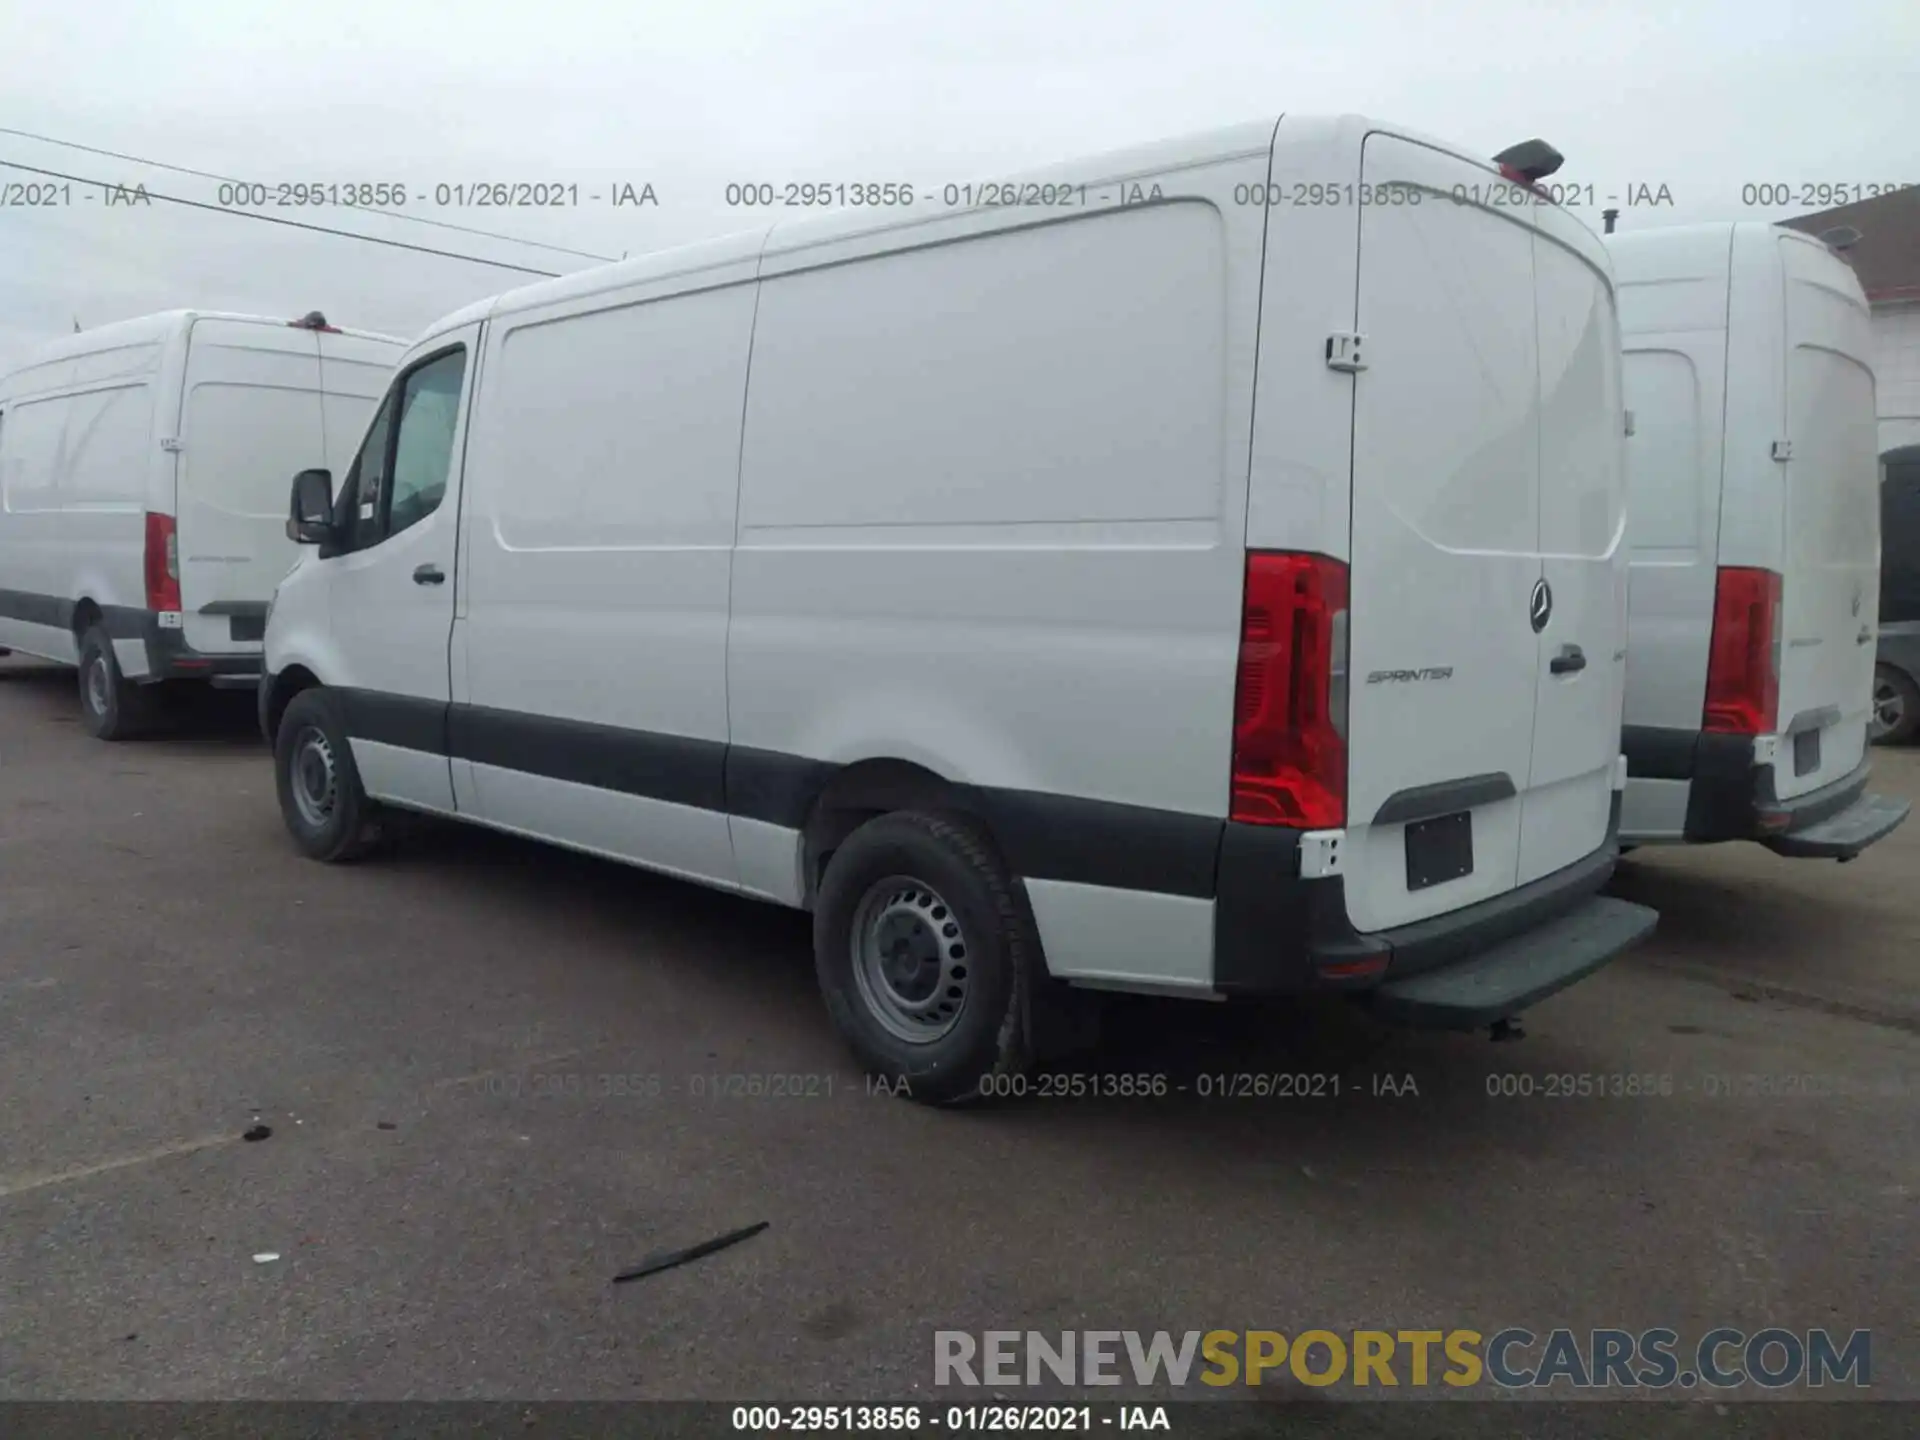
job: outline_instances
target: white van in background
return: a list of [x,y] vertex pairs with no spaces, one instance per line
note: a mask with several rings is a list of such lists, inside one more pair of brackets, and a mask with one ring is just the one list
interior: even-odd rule
[[1877,429],[1868,306],[1852,269],[1820,241],[1781,226],[1743,221],[1608,236],[1620,289],[1627,405],[1636,429],[1628,443],[1632,566],[1630,659],[1624,737],[1630,776],[1621,838],[1630,843],[1756,840],[1783,855],[1850,859],[1902,823],[1908,803],[1868,793],[1867,733],[1873,693],[1880,557]]
[[329,326],[318,313],[293,321],[182,310],[112,324],[59,340],[0,382],[0,647],[78,666],[85,723],[105,740],[135,735],[151,717],[155,683],[179,678],[246,687],[257,684],[266,602],[298,552],[283,533],[287,470],[338,462],[350,453],[406,342]]
[[289,529],[310,545],[270,609],[261,708],[287,826],[309,855],[340,860],[364,846],[384,805],[463,818],[813,912],[817,969],[832,1017],[863,1062],[931,1101],[967,1100],[1031,1061],[1070,986],[1202,997],[1345,992],[1408,1024],[1492,1029],[1644,936],[1653,912],[1598,893],[1614,867],[1625,632],[1623,421],[1612,275],[1597,237],[1481,160],[1366,120],[1284,118],[1107,157],[1000,188],[976,208],[819,217],[563,277],[455,313],[413,345],[337,493],[325,473],[296,478]]

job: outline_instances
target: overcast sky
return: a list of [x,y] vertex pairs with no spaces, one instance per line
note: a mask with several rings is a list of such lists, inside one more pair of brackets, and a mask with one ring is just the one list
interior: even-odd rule
[[[729,181],[907,181],[934,187],[1278,112],[1357,112],[1419,128],[1487,154],[1537,134],[1568,156],[1560,179],[1620,195],[1667,186],[1672,206],[1623,208],[1622,228],[1720,218],[1790,218],[1809,207],[1742,205],[1743,184],[1920,182],[1920,7],[1911,0],[1717,0],[1697,4],[1383,0],[1183,0],[731,0],[681,5],[318,0],[297,7],[225,0],[0,0],[0,126],[248,181],[404,182],[408,214],[614,257],[748,227],[763,214],[726,207]],[[334,322],[410,335],[444,312],[534,277],[165,204],[106,208],[90,186],[59,206],[0,208],[0,371],[48,337],[156,310],[186,306],[291,315],[320,307]],[[0,159],[218,204],[216,181],[0,133]],[[270,213],[545,270],[581,268],[586,258],[335,208]],[[581,203],[560,209],[480,209],[432,205],[435,186],[499,180],[577,184]],[[658,206],[616,209],[587,195],[652,183]],[[0,166],[0,184],[47,180]]]

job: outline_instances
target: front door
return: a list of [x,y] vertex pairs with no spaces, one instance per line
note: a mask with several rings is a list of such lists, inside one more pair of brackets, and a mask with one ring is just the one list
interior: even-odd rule
[[465,395],[479,328],[471,326],[401,372],[380,405],[335,504],[349,532],[345,551],[335,558],[329,611],[338,660],[328,680],[344,692],[349,736],[364,788],[372,797],[441,812],[455,809],[445,740],[450,693],[449,644],[454,608],[460,443],[465,423]]

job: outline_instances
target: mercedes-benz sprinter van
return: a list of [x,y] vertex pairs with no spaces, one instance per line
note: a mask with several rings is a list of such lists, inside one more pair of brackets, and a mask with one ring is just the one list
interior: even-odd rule
[[1599,893],[1615,863],[1625,651],[1624,428],[1612,271],[1595,235],[1488,162],[1367,120],[1284,118],[1097,159],[991,190],[1004,203],[811,218],[536,284],[449,316],[414,343],[345,473],[296,477],[289,527],[307,547],[270,608],[261,710],[290,832],[316,858],[353,855],[389,806],[456,817],[812,911],[818,975],[834,1020],[863,1062],[928,1101],[968,1100],[1026,1064],[1064,986],[1214,998],[1344,991],[1409,1024],[1491,1028],[1599,966],[1652,928],[1652,911]]
[[405,341],[332,327],[318,313],[293,321],[182,310],[111,324],[63,338],[0,380],[0,647],[78,666],[82,713],[91,733],[110,740],[138,734],[150,720],[158,682],[184,679],[247,687],[257,685],[266,601],[298,553],[283,533],[287,469],[341,463],[352,451]]
[[1908,803],[1868,792],[1867,737],[1873,696],[1880,565],[1880,469],[1868,304],[1852,269],[1822,241],[1761,221],[1666,228],[1608,237],[1620,288],[1627,404],[1635,432],[1628,441],[1632,583],[1625,749],[1630,770],[1622,840],[1632,843],[1756,840],[1783,855],[1850,859],[1903,822]]

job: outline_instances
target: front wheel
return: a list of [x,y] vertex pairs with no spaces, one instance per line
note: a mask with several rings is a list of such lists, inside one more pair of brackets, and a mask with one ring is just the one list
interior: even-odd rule
[[979,1099],[991,1079],[1025,1072],[1033,1060],[1026,1013],[1030,987],[1041,968],[1036,937],[1010,877],[984,834],[962,817],[899,811],[873,819],[852,834],[833,855],[821,885],[813,921],[817,975],[834,1025],[867,1068],[921,1102],[949,1106]]
[[1869,729],[1870,738],[1878,743],[1899,744],[1911,741],[1920,730],[1920,686],[1905,672],[1891,665],[1878,664],[1875,673],[1873,703]]
[[275,739],[276,787],[284,821],[299,847],[310,857],[329,862],[347,861],[367,852],[380,838],[379,808],[365,796],[336,702],[324,689],[314,688],[298,693],[283,714]]

